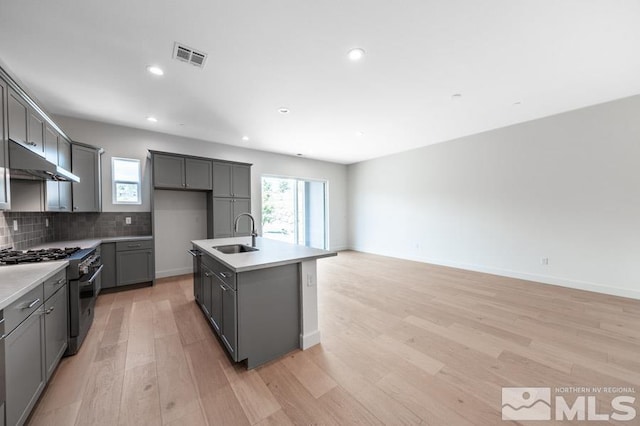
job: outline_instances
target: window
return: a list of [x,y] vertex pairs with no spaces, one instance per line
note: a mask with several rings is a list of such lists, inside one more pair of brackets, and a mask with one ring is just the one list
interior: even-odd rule
[[325,249],[327,245],[326,200],[326,182],[295,178],[262,176],[262,229],[264,237],[316,248]]
[[141,179],[140,168],[140,161],[136,159],[119,158],[113,157],[112,162],[113,204],[141,204],[140,183]]

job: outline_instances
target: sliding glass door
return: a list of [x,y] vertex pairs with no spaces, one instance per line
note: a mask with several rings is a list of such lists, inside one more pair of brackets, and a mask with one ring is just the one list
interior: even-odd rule
[[326,182],[292,178],[262,176],[262,231],[264,237],[326,250]]

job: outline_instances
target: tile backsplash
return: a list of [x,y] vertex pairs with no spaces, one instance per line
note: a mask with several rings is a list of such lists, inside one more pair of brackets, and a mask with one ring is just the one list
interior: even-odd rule
[[[12,247],[16,249],[25,249],[29,247],[47,242],[110,237],[151,235],[151,212],[140,212],[66,213],[38,212],[0,212],[0,249]],[[13,227],[14,221],[17,221],[18,228],[16,232]],[[131,218],[131,224],[126,224],[127,217]]]

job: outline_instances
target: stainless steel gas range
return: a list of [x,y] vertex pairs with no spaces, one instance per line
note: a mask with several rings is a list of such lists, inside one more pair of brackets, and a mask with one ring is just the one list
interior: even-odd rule
[[79,349],[93,323],[95,302],[101,288],[101,278],[102,264],[99,249],[74,247],[72,248],[49,248],[37,250],[18,251],[9,249],[0,251],[0,265],[9,265],[58,260],[66,260],[70,263],[67,268],[67,275],[69,287],[69,316],[68,347],[65,355],[74,355]]

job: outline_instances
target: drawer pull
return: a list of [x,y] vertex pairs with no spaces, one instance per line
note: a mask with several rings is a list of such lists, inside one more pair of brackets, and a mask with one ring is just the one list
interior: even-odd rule
[[203,274],[207,277],[210,277],[210,274],[206,272]]
[[52,307],[48,309],[45,311],[46,316],[47,315],[48,315],[52,313],[53,312],[55,307]]
[[141,244],[128,244],[127,247],[131,248],[140,247],[141,247]]
[[62,278],[58,280],[56,284],[59,285],[64,283],[66,281],[64,280],[66,279]]
[[220,284],[220,288],[225,292],[227,291],[227,288],[225,286],[221,285]]
[[37,305],[40,301],[40,298],[37,298],[25,307],[22,309],[30,309]]
[[231,273],[221,272],[220,271],[220,275],[224,278],[228,278],[232,276],[232,274]]

